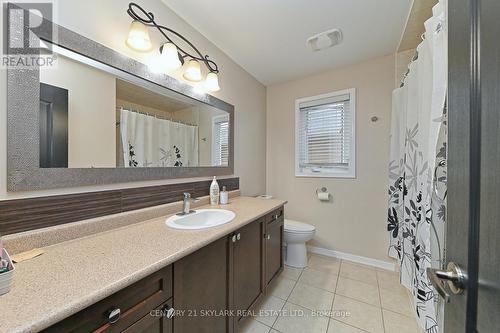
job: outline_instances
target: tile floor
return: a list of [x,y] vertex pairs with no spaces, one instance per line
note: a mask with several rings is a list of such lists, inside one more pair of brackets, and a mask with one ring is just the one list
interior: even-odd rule
[[287,267],[273,284],[269,293],[255,309],[256,316],[246,320],[239,333],[354,333],[358,332],[389,333],[421,333],[413,316],[406,288],[399,285],[399,280],[396,273],[333,258],[312,254],[309,259],[309,266],[303,270]]

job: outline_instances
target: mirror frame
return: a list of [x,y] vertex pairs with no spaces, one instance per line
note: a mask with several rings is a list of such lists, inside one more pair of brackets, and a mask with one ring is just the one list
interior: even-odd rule
[[230,122],[229,153],[229,166],[215,167],[166,167],[122,168],[39,168],[39,100],[40,96],[39,79],[40,75],[38,67],[28,68],[7,68],[7,187],[9,191],[41,190],[46,189],[132,182],[152,180],[232,175],[234,171],[234,106],[208,94],[201,94],[189,85],[165,74],[152,73],[146,65],[50,21],[43,19],[49,24],[41,26],[52,27],[58,40],[51,40],[49,29],[41,29],[37,35],[40,39],[78,54],[93,63],[101,64],[107,68],[112,68],[124,78],[153,91],[167,93],[173,92],[196,103],[200,102],[229,113]]

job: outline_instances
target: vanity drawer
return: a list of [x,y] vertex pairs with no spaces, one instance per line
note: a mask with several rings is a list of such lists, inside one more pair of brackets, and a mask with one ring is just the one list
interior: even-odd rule
[[172,315],[168,315],[168,310],[172,308],[172,300],[170,300],[155,309],[126,329],[121,332],[124,333],[136,333],[140,332],[155,333],[173,333],[173,320],[171,316]]
[[126,329],[160,305],[172,297],[172,266],[169,266],[157,272],[112,295],[97,303],[48,328],[43,332],[121,332]]
[[266,221],[268,224],[272,223],[277,220],[282,220],[284,217],[284,207],[282,206],[277,209],[273,211],[266,216]]

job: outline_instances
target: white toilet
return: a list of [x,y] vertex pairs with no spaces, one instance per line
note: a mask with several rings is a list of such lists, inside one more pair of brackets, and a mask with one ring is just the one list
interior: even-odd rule
[[311,225],[301,222],[285,219],[284,222],[284,238],[286,245],[286,256],[285,263],[286,265],[298,268],[303,268],[307,266],[307,255],[306,242],[312,239],[315,233],[315,227]]

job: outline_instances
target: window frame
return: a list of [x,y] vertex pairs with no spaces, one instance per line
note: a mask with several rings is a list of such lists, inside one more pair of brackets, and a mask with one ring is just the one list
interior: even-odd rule
[[[218,157],[216,154],[216,150],[217,146],[215,138],[215,135],[216,127],[218,123],[227,122],[228,124],[228,148],[229,150],[230,138],[230,120],[228,116],[226,115],[219,115],[212,117],[212,135],[211,152],[212,166],[224,167],[223,166],[222,164],[218,165],[215,164],[216,160]],[[228,164],[229,162],[229,151],[228,153]]]
[[[356,178],[356,97],[356,88],[351,88],[318,95],[296,99],[295,104],[295,176],[298,177],[321,178]],[[308,170],[301,170],[299,158],[300,152],[300,137],[299,133],[300,123],[300,105],[303,104],[317,101],[320,106],[320,101],[329,98],[336,97],[349,94],[349,99],[351,119],[351,135],[350,158],[349,164],[347,168],[343,167],[333,167],[315,172]]]

